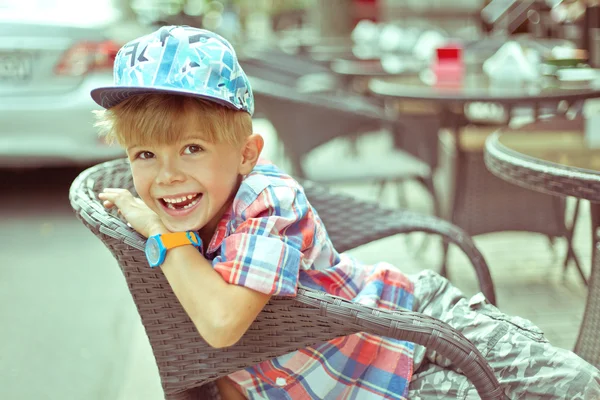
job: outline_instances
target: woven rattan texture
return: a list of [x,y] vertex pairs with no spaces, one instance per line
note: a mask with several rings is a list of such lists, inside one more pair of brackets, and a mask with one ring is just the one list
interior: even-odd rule
[[[291,351],[357,332],[367,332],[422,344],[449,358],[476,386],[483,399],[505,398],[492,371],[483,357],[466,338],[446,324],[427,316],[407,311],[392,312],[370,308],[324,293],[299,288],[296,298],[273,298],[261,313],[243,338],[234,346],[224,349],[213,349],[203,341],[178,301],[160,270],[148,268],[143,252],[145,239],[132,230],[114,214],[109,214],[97,199],[97,194],[103,187],[118,187],[133,188],[127,160],[118,160],[98,165],[85,171],[72,183],[69,199],[78,217],[112,252],[122,270],[144,325],[157,362],[164,391],[169,400],[187,400],[202,397],[197,388],[219,377]],[[390,211],[383,211],[376,219],[369,217],[377,210],[374,206],[358,202],[352,203],[353,218],[345,218],[345,202],[348,198],[332,195],[327,190],[307,184],[307,194],[312,203],[324,211],[321,216],[326,224],[333,218],[351,221],[359,214],[373,225],[387,221],[382,233],[367,235],[362,243],[379,238],[385,233],[404,232],[424,221],[424,231],[437,231],[434,220],[420,219],[410,213],[404,222],[410,228],[401,227],[401,222],[391,223],[397,215]],[[472,256],[479,275],[490,277],[484,260],[464,234],[458,229],[446,225],[445,230],[452,235],[452,239]],[[337,232],[335,228],[331,233],[334,241],[343,237],[343,231]],[[353,239],[345,242],[346,247],[361,241],[351,233]],[[328,196],[328,202],[321,205],[318,199]],[[332,206],[338,207],[336,211],[325,211]]]
[[457,169],[459,168],[456,186],[456,203],[452,217],[452,221],[473,236],[492,232],[515,231],[535,232],[551,236],[561,237],[565,235],[567,230],[564,221],[564,200],[546,194],[524,189],[507,182],[495,176],[486,169],[483,152],[465,152],[458,155]]
[[596,244],[594,259],[594,265],[588,283],[588,295],[582,324],[574,351],[587,361],[599,368],[600,368],[600,274],[598,271],[600,268],[600,244]]
[[507,181],[526,188],[563,197],[570,196],[595,202],[600,202],[600,173],[562,166],[558,167],[554,164],[531,158],[513,151],[502,145],[498,140],[499,133],[491,136],[486,143],[485,162],[488,169],[495,175]]

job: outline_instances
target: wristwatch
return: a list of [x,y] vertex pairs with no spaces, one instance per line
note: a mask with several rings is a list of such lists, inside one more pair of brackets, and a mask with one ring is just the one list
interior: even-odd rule
[[179,232],[153,235],[149,237],[146,243],[145,250],[146,257],[151,268],[161,266],[166,257],[167,250],[177,247],[187,245],[193,245],[194,247],[201,248],[202,242],[197,232],[188,231],[186,232]]

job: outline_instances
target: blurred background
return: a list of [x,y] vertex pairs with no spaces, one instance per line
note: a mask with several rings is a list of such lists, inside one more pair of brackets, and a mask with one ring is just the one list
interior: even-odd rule
[[[592,243],[589,203],[572,198],[558,198],[510,185],[488,172],[484,163],[484,141],[494,131],[556,117],[579,124],[576,134],[591,142],[599,126],[593,98],[600,96],[596,69],[600,64],[600,14],[593,0],[61,0],[0,0],[0,252],[0,398],[13,400],[68,399],[163,399],[151,350],[119,267],[103,244],[75,218],[68,200],[69,185],[82,170],[102,161],[123,157],[122,151],[101,141],[93,125],[91,89],[112,84],[112,61],[121,45],[162,25],[183,24],[217,31],[232,42],[257,96],[254,129],[266,138],[265,156],[290,172],[386,207],[410,209],[449,220],[471,234],[490,265],[501,310],[533,320],[555,345],[573,349],[585,307]],[[381,240],[351,251],[365,262],[387,260],[408,273],[428,268],[444,273],[469,296],[477,291],[477,279],[465,256],[451,247],[447,252],[439,239],[420,234]],[[528,137],[528,145],[559,156],[564,143]]]

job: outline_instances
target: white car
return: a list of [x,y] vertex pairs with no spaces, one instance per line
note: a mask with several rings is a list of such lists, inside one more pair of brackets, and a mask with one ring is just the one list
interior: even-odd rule
[[99,108],[90,97],[90,91],[95,87],[112,85],[112,62],[119,47],[147,30],[135,23],[125,24],[121,22],[123,14],[113,0],[0,0],[0,167],[37,167],[55,165],[90,165],[98,162],[123,156],[124,152],[116,146],[108,146],[99,139],[92,111]]

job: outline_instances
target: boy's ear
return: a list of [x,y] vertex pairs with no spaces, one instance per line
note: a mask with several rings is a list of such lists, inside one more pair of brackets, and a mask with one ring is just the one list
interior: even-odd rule
[[251,134],[246,140],[243,146],[242,151],[242,158],[240,166],[240,174],[245,175],[249,174],[252,170],[256,164],[262,151],[264,145],[264,141],[262,137],[258,134]]

